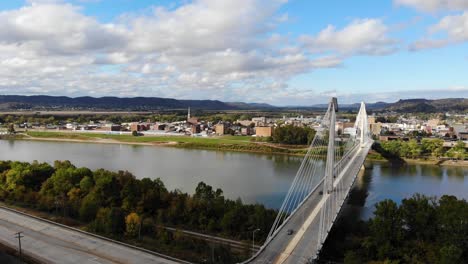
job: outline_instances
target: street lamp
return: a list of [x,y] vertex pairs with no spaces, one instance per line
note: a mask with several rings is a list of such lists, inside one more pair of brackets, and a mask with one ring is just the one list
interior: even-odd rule
[[258,229],[253,230],[253,234],[252,232],[253,235],[252,238],[253,236],[252,241],[252,256],[255,252],[255,232],[260,231],[260,229],[256,228]]

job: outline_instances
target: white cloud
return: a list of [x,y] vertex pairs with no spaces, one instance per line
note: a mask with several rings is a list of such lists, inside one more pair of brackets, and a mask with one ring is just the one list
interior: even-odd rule
[[87,50],[106,50],[119,47],[126,41],[122,31],[118,29],[115,25],[103,25],[93,19],[80,14],[78,8],[68,4],[33,4],[17,10],[0,12],[0,42],[8,44],[26,45],[34,46],[35,51],[39,53],[80,53]]
[[429,12],[434,12],[447,10],[456,11],[464,10],[468,9],[468,1],[464,0],[394,0],[395,4],[400,5],[412,7],[422,11]]
[[[450,44],[460,43],[468,41],[468,11],[458,15],[452,15],[443,17],[438,23],[432,26],[428,30],[428,36],[412,44],[410,48],[412,50],[418,50],[432,48],[438,48],[446,46]],[[438,34],[441,33],[445,36],[437,38],[433,36]]]
[[339,30],[332,25],[330,25],[319,33],[317,36],[313,36],[303,35],[300,39],[311,52],[335,52],[346,55],[351,55],[355,54],[364,55],[384,55],[394,52],[396,48],[396,41],[388,37],[388,28],[380,19],[359,19],[355,20],[345,27]]
[[294,98],[287,83],[294,76],[320,68],[340,67],[346,58],[353,55],[379,55],[391,53],[395,48],[395,41],[388,37],[388,29],[380,19],[356,20],[342,29],[329,26],[315,36],[303,36],[298,40],[275,32],[277,25],[288,20],[288,15],[278,12],[285,0],[247,0],[241,1],[195,0],[174,9],[155,7],[150,14],[126,14],[111,23],[101,23],[95,18],[84,15],[81,7],[54,0],[30,0],[28,5],[18,9],[0,12],[0,93],[83,95],[103,96],[108,95],[131,96],[135,95],[227,100],[272,101],[288,94]]

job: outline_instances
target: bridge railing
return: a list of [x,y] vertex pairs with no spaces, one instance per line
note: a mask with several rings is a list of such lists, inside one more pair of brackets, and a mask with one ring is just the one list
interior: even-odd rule
[[[318,247],[320,249],[344,202],[348,195],[350,186],[345,186],[343,174],[346,174],[346,169],[350,168],[354,159],[370,139],[369,129],[367,126],[367,114],[365,111],[365,106],[363,103],[357,117],[355,125],[356,133],[346,138],[341,137],[335,129],[337,101],[332,99],[317,132],[306,154],[286,196],[265,242],[258,252],[251,258],[243,263],[249,263],[259,256],[259,254],[265,250],[292,218],[308,200],[314,194],[320,193],[324,198],[324,209],[320,209],[320,222]],[[323,154],[320,152],[327,148],[327,156],[325,165],[324,167]],[[318,187],[323,186],[323,190]]]

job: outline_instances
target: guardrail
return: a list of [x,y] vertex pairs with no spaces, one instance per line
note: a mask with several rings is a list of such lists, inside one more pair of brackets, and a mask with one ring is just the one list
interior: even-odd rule
[[75,228],[58,223],[32,215],[25,213],[21,211],[4,206],[0,205],[0,208],[8,211],[28,217],[43,222],[56,226],[66,229],[84,234],[90,236],[110,242],[114,243],[130,248],[150,254],[155,256],[174,261],[180,263],[187,264],[191,264],[193,263],[183,260],[179,259],[150,250],[135,246],[119,241],[115,240],[102,236],[88,232]]

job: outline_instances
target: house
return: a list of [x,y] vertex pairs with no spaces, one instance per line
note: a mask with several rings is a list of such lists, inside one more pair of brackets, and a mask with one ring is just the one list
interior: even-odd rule
[[437,127],[440,122],[440,119],[431,119],[427,121],[427,125],[431,127],[432,128],[433,128]]
[[458,138],[461,140],[468,140],[468,132],[459,132],[458,134]]
[[222,135],[227,134],[228,130],[227,132],[228,128],[227,125],[223,123],[221,123],[216,125],[215,124],[214,131],[215,129],[215,134],[218,135]]
[[247,136],[248,135],[252,135],[253,129],[250,127],[245,127],[241,128],[241,135]]
[[165,124],[156,124],[153,126],[153,130],[165,130],[165,129],[167,125]]
[[409,141],[409,138],[408,137],[398,136],[381,136],[383,135],[379,136],[379,140],[382,141],[387,141],[398,140]]
[[115,124],[108,124],[104,125],[101,129],[101,130],[106,131],[121,131],[121,125]]
[[130,131],[140,131],[141,129],[138,123],[134,122],[130,124]]
[[130,124],[130,131],[145,131],[150,130],[151,126],[151,124],[147,123],[142,123],[134,122]]
[[197,134],[201,132],[201,128],[200,124],[191,124],[191,133],[193,134]]
[[380,123],[374,123],[370,124],[370,128],[372,135],[378,135],[376,136],[380,135],[380,134],[382,130],[382,123],[378,122]]
[[256,124],[254,125],[257,126],[258,126],[266,124],[266,117],[254,117],[256,118],[252,118],[252,123]]
[[187,123],[192,124],[198,124],[200,122],[198,118],[194,117],[190,117],[189,119],[188,117]]
[[267,126],[263,126],[261,127],[256,127],[255,132],[256,130],[256,136],[259,137],[271,137],[273,133],[274,129],[273,127]]
[[461,139],[463,135],[465,137],[468,132],[468,126],[464,124],[454,124],[453,126],[452,124],[453,131],[453,135],[457,136],[456,137]]
[[255,124],[253,121],[249,120],[238,120],[235,122],[245,127],[249,126],[253,123]]

